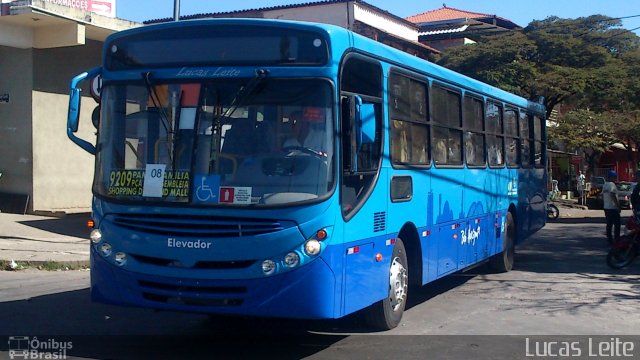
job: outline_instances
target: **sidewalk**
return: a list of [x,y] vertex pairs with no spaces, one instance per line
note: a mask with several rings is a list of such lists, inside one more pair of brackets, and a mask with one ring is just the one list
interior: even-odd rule
[[[560,199],[553,202],[559,209],[560,214],[559,215],[560,218],[587,218],[602,217],[603,219],[602,221],[604,226],[604,212],[602,209],[590,209],[586,206],[578,204],[577,199]],[[632,211],[630,209],[626,209],[621,211],[622,224],[625,223],[627,218],[632,215]]]
[[[64,265],[67,264],[76,267],[89,267],[89,235],[90,231],[86,226],[86,222],[89,218],[89,214],[77,214],[60,217],[53,217],[0,213],[0,261],[29,262],[33,267],[51,261]],[[560,218],[579,218],[604,217],[603,210],[590,210],[574,201],[568,200],[555,201],[560,211]],[[630,209],[622,212],[623,222],[631,213]]]
[[89,214],[77,214],[60,217],[53,217],[0,213],[0,261],[29,262],[32,266],[46,263],[51,261],[76,266],[89,266],[89,230],[86,226],[86,221],[90,218]]

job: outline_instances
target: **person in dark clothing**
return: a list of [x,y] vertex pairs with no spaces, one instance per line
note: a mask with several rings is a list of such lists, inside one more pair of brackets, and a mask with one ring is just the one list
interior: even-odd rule
[[606,222],[606,233],[608,242],[611,243],[618,240],[620,236],[620,225],[621,221],[620,216],[620,206],[618,200],[618,193],[616,185],[614,183],[617,177],[617,173],[612,170],[608,172],[607,180],[603,186],[602,192]]
[[638,214],[640,211],[640,184],[635,184],[634,188],[630,197],[630,201],[634,214]]
[[634,187],[630,196],[630,202],[632,210],[633,213],[636,219],[640,224],[640,184],[637,182],[640,182],[640,171],[638,171],[637,173],[636,171],[635,179],[636,183]]

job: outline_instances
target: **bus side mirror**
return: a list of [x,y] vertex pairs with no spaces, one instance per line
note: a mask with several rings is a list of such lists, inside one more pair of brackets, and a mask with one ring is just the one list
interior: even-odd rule
[[81,89],[77,88],[72,88],[70,94],[69,106],[68,113],[68,129],[74,133],[78,131],[81,102]]
[[95,155],[96,150],[95,145],[77,137],[75,134],[78,130],[79,126],[80,113],[82,97],[81,96],[81,89],[79,88],[79,84],[89,78],[93,78],[102,72],[101,68],[95,68],[89,71],[79,74],[72,79],[70,86],[70,93],[69,106],[67,118],[67,134],[69,139],[86,151],[93,155]]
[[376,125],[375,116],[375,105],[368,103],[363,105],[362,100],[359,96],[355,96],[356,110],[356,123],[357,145],[359,150],[363,144],[372,144],[375,140]]

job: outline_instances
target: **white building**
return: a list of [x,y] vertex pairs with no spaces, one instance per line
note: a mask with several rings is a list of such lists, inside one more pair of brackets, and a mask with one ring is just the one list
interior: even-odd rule
[[[91,8],[75,9],[57,3],[92,4],[91,0],[71,2],[56,0],[11,1],[3,0],[0,15],[0,155],[0,210],[7,212],[74,212],[89,211],[91,202],[91,186],[94,164],[94,158],[73,144],[66,136],[66,120],[70,79],[79,73],[100,64],[101,47],[106,36],[116,31],[142,25],[91,12]],[[80,135],[90,140],[95,130],[91,127],[90,114],[96,104],[89,96],[83,99],[83,117]],[[104,8],[105,3],[115,4],[115,0],[100,1]],[[116,8],[110,7],[105,13],[109,15]]]

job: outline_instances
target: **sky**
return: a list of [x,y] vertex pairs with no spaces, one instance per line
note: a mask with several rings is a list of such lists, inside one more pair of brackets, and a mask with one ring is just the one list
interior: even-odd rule
[[[527,25],[534,20],[542,20],[550,16],[557,16],[563,18],[575,18],[598,14],[616,18],[631,16],[637,16],[629,19],[623,19],[623,28],[632,30],[640,36],[640,2],[636,0],[443,0],[439,1],[417,0],[365,0],[365,2],[403,18],[439,8],[445,3],[446,6],[462,10],[495,15],[505,18],[523,27]],[[293,0],[216,0],[212,1],[202,0],[180,0],[181,15],[189,15],[203,13],[223,12],[313,2],[318,0],[297,1]],[[124,19],[141,22],[147,20],[173,17],[174,0],[116,0],[117,17]]]

